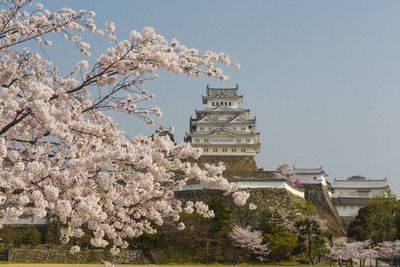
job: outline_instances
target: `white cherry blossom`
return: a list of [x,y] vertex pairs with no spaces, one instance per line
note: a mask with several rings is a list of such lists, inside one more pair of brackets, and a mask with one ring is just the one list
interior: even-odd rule
[[[91,243],[94,247],[109,248],[114,255],[128,246],[126,239],[156,233],[155,226],[171,220],[180,230],[184,228],[179,215],[184,211],[188,213],[195,212],[206,218],[214,217],[214,213],[202,202],[182,203],[169,188],[181,188],[188,182],[195,182],[233,195],[236,204],[244,206],[250,194],[237,191],[237,187],[229,183],[222,176],[224,169],[223,164],[201,168],[197,164],[186,162],[188,158],[198,158],[202,151],[183,142],[176,145],[166,136],[156,135],[152,137],[139,136],[127,137],[104,111],[115,110],[154,124],[153,116],[162,116],[159,108],[143,108],[139,104],[155,97],[143,87],[146,81],[155,78],[155,72],[161,69],[174,73],[182,73],[192,77],[205,76],[226,79],[217,65],[231,65],[229,56],[209,51],[202,53],[195,49],[186,47],[177,40],[167,41],[150,27],[146,27],[142,33],[133,32],[128,40],[117,40],[114,34],[116,29],[114,23],[107,23],[105,30],[113,38],[113,45],[103,52],[97,60],[82,59],[66,76],[59,74],[54,64],[35,52],[41,49],[30,49],[44,40],[44,44],[51,45],[52,35],[57,35],[76,46],[83,57],[90,57],[91,45],[83,40],[80,33],[84,31],[101,36],[105,33],[94,24],[95,12],[83,10],[76,11],[66,7],[52,13],[40,4],[32,6],[28,0],[13,0],[2,3],[3,10],[0,14],[0,202],[0,217],[12,221],[24,214],[35,220],[43,218],[57,218],[61,224],[60,235],[61,243],[67,243],[74,237],[82,237],[86,228],[92,234]],[[79,252],[77,246],[72,246],[71,252]]]

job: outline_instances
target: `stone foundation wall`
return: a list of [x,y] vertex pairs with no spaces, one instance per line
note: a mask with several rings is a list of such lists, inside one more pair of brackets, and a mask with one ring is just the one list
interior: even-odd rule
[[346,232],[345,230],[345,226],[335,207],[331,198],[328,193],[327,187],[321,184],[303,184],[305,191],[305,200],[309,201],[319,208],[322,213],[330,218],[329,222],[336,230],[336,234],[342,235]]
[[346,228],[347,230],[347,228],[351,222],[353,222],[355,219],[355,217],[351,216],[352,217],[348,216],[346,217],[341,217],[342,221],[343,221],[344,225]]
[[130,263],[139,264],[145,263],[143,252],[140,250],[122,250],[118,255],[113,257],[108,250],[100,250],[96,249],[84,250],[76,254],[72,254],[66,249],[46,249],[42,248],[32,249],[24,249],[10,248],[8,256],[8,262],[35,263],[101,263],[105,261],[109,261],[115,263],[126,264]]
[[[250,193],[250,197],[247,203],[253,203],[257,205],[257,207],[261,209],[266,208],[270,208],[278,210],[283,215],[294,215],[301,212],[305,207],[305,200],[292,194],[285,189],[281,188],[254,188],[244,190]],[[233,203],[233,199],[230,197],[224,196],[222,192],[218,190],[211,190],[207,189],[205,190],[183,191],[175,192],[176,196],[182,200],[203,201],[207,202],[207,200],[215,196],[222,197],[227,205],[233,209],[238,207]]]
[[256,177],[271,178],[272,176],[272,172],[265,171],[257,168],[254,156],[213,156],[208,155],[202,156],[196,160],[192,160],[190,161],[195,162],[200,165],[204,165],[205,163],[212,164],[217,164],[220,162],[224,162],[226,169],[223,176],[227,178],[231,178],[235,176],[248,177],[252,177],[252,178]]

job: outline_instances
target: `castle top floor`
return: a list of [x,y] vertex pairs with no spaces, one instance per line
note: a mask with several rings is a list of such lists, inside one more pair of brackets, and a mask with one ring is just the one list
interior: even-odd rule
[[232,108],[236,108],[240,106],[240,105],[243,101],[243,96],[239,94],[238,85],[235,86],[237,87],[231,88],[212,88],[207,85],[206,95],[202,95],[203,104],[207,104],[207,108],[213,108],[219,106],[227,106]]

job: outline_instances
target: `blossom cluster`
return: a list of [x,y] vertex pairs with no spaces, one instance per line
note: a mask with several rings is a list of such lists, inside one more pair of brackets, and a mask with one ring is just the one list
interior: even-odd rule
[[384,241],[373,246],[371,240],[361,241],[357,241],[351,242],[345,238],[340,238],[335,240],[331,247],[329,245],[329,255],[332,259],[339,260],[350,260],[354,258],[359,260],[362,266],[367,258],[378,258],[385,259],[390,261],[396,259],[400,258],[400,240],[388,241]]
[[339,260],[343,260],[347,261],[354,258],[359,260],[362,266],[366,259],[370,257],[373,258],[377,258],[379,255],[376,250],[369,248],[371,242],[370,240],[362,241],[349,242],[346,238],[340,238],[335,240],[332,246],[328,247],[330,252],[329,251],[329,255],[332,259]]
[[[175,39],[168,41],[147,26],[142,33],[133,32],[128,40],[117,41],[115,24],[107,22],[105,30],[112,45],[91,66],[86,59],[80,60],[67,76],[61,76],[53,63],[32,52],[30,47],[38,43],[53,44],[48,38],[56,34],[73,43],[84,56],[89,57],[90,44],[83,41],[79,33],[85,31],[101,36],[105,33],[96,26],[93,19],[96,13],[82,10],[78,12],[67,8],[52,13],[38,3],[33,11],[29,0],[13,0],[2,3],[5,7],[0,14],[0,217],[12,221],[24,214],[34,220],[56,217],[61,225],[60,235],[62,243],[67,243],[73,238],[81,238],[86,228],[92,233],[91,244],[96,247],[109,248],[114,255],[128,246],[127,239],[137,237],[145,233],[154,234],[158,225],[162,225],[166,220],[174,222],[179,229],[185,228],[179,217],[182,212],[195,212],[207,218],[214,215],[205,203],[182,203],[169,188],[181,188],[188,182],[194,182],[232,194],[237,204],[244,205],[248,197],[247,193],[237,191],[237,187],[222,177],[223,165],[206,165],[204,169],[193,163],[188,163],[186,159],[199,157],[202,151],[183,142],[176,145],[165,135],[127,137],[104,111],[112,110],[126,113],[142,119],[149,124],[155,124],[150,115],[161,116],[160,108],[140,108],[139,103],[155,97],[142,88],[145,81],[155,78],[157,69],[194,76],[206,75],[222,79],[227,79],[215,65],[219,62],[230,66],[229,56],[209,51],[202,53],[195,49],[188,48]],[[71,253],[79,253],[79,247],[71,246]]]
[[246,249],[256,254],[259,260],[263,260],[265,256],[269,254],[270,250],[268,244],[263,244],[263,237],[261,231],[252,229],[248,227],[246,228],[240,227],[242,226],[235,225],[229,235],[229,237],[232,242],[234,246]]
[[273,173],[274,178],[282,178],[286,179],[289,184],[297,188],[301,188],[302,186],[301,182],[297,179],[295,177],[295,173],[290,165],[286,164],[283,164],[278,167],[276,172]]

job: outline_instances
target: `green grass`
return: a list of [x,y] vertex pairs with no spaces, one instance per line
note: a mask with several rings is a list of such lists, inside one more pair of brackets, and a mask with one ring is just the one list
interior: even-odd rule
[[[16,267],[28,267],[32,266],[41,267],[102,267],[105,265],[99,264],[54,264],[38,263],[34,264],[30,263],[0,263],[5,266]],[[233,266],[232,264],[228,265],[229,264],[212,264],[208,265],[204,264],[178,264],[160,265],[146,264],[148,265],[136,264],[127,264],[129,265],[121,264],[115,264],[116,267],[174,267],[182,266],[189,267],[203,267],[212,266],[216,267]],[[308,265],[299,265],[295,263],[282,263],[278,265],[274,264],[239,264],[238,267],[259,267],[266,266],[270,267],[279,266],[279,267],[286,266],[296,267],[305,266],[310,266]],[[320,267],[326,267],[330,265],[314,265]]]

